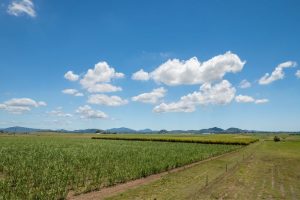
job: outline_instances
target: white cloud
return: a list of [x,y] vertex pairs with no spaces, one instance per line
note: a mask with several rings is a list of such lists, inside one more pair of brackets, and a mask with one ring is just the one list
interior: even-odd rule
[[73,71],[67,71],[69,72],[65,73],[64,78],[70,81],[77,81],[79,79],[79,75],[73,73]]
[[75,95],[78,91],[75,89],[65,89],[61,91],[63,92],[62,93],[66,94]]
[[133,80],[137,80],[146,81],[150,79],[150,76],[148,72],[146,72],[142,69],[138,71],[133,74],[132,77]]
[[205,105],[211,104],[216,105],[224,105],[230,103],[233,99],[235,95],[236,89],[232,87],[231,83],[226,80],[224,80],[214,85],[207,83],[203,84],[200,88],[200,91],[192,93],[182,97],[181,98],[182,101],[192,102],[196,104]]
[[25,107],[23,106],[29,107],[33,107],[46,106],[46,103],[42,101],[36,102],[35,100],[28,98],[14,98],[5,102],[4,103],[5,105],[10,106],[18,106]]
[[59,120],[61,119],[57,120],[59,119],[55,119],[53,120],[45,120],[44,123],[49,124],[49,123],[61,126],[63,125],[64,126],[71,125],[72,123],[72,121],[64,119],[65,120]]
[[0,104],[0,110],[3,110],[7,108],[8,107],[4,104]]
[[267,99],[257,99],[259,100],[255,100],[255,104],[262,104],[267,103],[270,101]]
[[122,88],[117,86],[112,85],[108,83],[102,83],[100,84],[95,84],[90,87],[88,87],[87,91],[91,93],[106,92],[113,92],[122,91]]
[[116,72],[114,68],[109,66],[106,62],[100,62],[95,65],[94,69],[89,69],[82,79],[80,80],[80,84],[86,89],[90,92],[113,92],[122,90],[121,87],[117,87],[107,83],[111,82],[112,79],[125,77],[126,76],[122,73]]
[[31,109],[30,107],[22,106],[8,106],[4,104],[0,104],[0,109],[2,109],[12,114],[21,114],[27,111],[30,111]]
[[47,103],[43,101],[39,101],[38,104],[38,106],[47,106]]
[[300,70],[297,70],[296,74],[295,74],[297,78],[300,78]]
[[74,115],[67,113],[65,113],[63,112],[61,107],[60,107],[56,108],[56,109],[49,112],[47,113],[54,116],[63,117],[71,117]]
[[48,105],[46,103],[42,101],[38,101],[38,102],[32,99],[28,98],[14,98],[9,100],[4,102],[5,103],[0,104],[0,110],[4,110],[10,113],[15,114],[21,114],[27,111],[30,111],[32,107],[37,107],[44,106]]
[[195,105],[187,103],[188,102],[178,101],[180,102],[175,102],[167,104],[166,103],[162,103],[159,105],[154,107],[153,111],[157,113],[170,112],[194,112],[196,110]]
[[271,75],[268,73],[267,73],[262,77],[260,79],[258,84],[265,85],[269,84],[277,80],[282,79],[283,79],[285,74],[284,73],[283,69],[286,68],[294,67],[298,64],[297,63],[292,61],[288,61],[283,63],[282,63],[278,65],[272,73]]
[[9,5],[7,11],[10,15],[19,16],[25,14],[29,15],[31,17],[36,17],[36,14],[32,0],[13,0]]
[[122,98],[118,96],[109,96],[102,94],[97,94],[89,96],[88,101],[88,103],[92,104],[96,104],[110,106],[119,106],[124,105],[128,103],[128,100]]
[[208,104],[217,105],[224,105],[230,103],[234,98],[236,90],[227,80],[224,80],[219,83],[213,85],[209,83],[207,83],[203,84],[200,88],[200,90],[184,96],[180,98],[179,102],[174,102],[169,104],[163,103],[155,107],[153,111],[156,112],[191,112],[195,111],[195,106],[198,105],[210,105]]
[[160,99],[164,97],[166,92],[166,91],[167,90],[162,87],[155,89],[148,93],[143,93],[139,95],[132,97],[133,102],[134,101],[137,101],[145,103],[149,103],[153,104],[157,103]]
[[76,114],[77,113],[81,115],[81,118],[85,118],[92,119],[96,118],[103,119],[108,118],[107,114],[106,114],[103,112],[99,110],[93,110],[90,106],[86,105],[82,106],[81,106],[76,110]]
[[79,97],[84,96],[83,93],[78,92],[78,93],[75,94],[75,96]]
[[245,95],[239,95],[235,97],[236,102],[241,103],[246,103],[255,102],[255,99],[253,97]]
[[235,101],[239,103],[250,103],[261,104],[269,102],[269,100],[267,99],[254,99],[253,97],[245,95],[239,95],[235,97]]
[[74,89],[66,89],[62,90],[62,93],[71,95],[76,96],[84,96],[83,93],[78,92],[78,90]]
[[225,54],[216,56],[207,61],[202,63],[195,57],[185,61],[181,61],[177,59],[169,60],[161,65],[152,72],[150,73],[150,77],[157,82],[160,82],[170,86],[181,85],[187,85],[209,83],[220,80],[224,77],[226,73],[236,73],[242,70],[245,63],[245,61],[241,61],[237,55],[230,52],[226,52]]
[[239,85],[239,87],[243,89],[248,88],[252,87],[251,86],[251,83],[245,79],[241,81]]

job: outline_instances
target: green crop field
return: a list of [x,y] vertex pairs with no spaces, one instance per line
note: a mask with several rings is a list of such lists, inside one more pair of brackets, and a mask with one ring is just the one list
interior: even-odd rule
[[246,135],[223,134],[201,135],[192,135],[188,134],[184,135],[177,135],[171,134],[161,135],[155,134],[151,135],[133,134],[106,134],[108,135],[103,135],[92,137],[94,139],[100,139],[105,140],[103,139],[116,140],[149,141],[155,141],[172,142],[195,143],[214,144],[218,144],[241,145],[247,145],[255,142],[258,141],[258,138],[252,136]]
[[[70,135],[65,134],[57,135],[46,134],[42,136],[37,135],[19,136],[0,136],[0,199],[65,199],[69,191],[74,191],[78,193],[86,192],[124,182],[146,176],[190,163],[235,150],[242,147],[238,145],[206,144],[142,141],[92,140],[90,136]],[[221,136],[224,137],[235,139],[233,136]],[[192,138],[198,138],[195,136],[189,136]]]
[[273,141],[274,134],[264,134],[259,136],[261,140],[257,143],[248,146],[230,154],[225,155],[213,160],[205,162],[188,169],[176,173],[168,174],[161,179],[151,183],[143,185],[108,198],[112,200],[147,199],[233,199],[237,200],[260,199],[289,199],[293,200],[300,199],[300,164],[300,135],[293,135],[281,134],[282,141],[278,142]]

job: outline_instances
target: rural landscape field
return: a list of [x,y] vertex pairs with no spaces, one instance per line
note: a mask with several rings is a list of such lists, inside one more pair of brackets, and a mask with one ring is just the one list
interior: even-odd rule
[[[100,199],[107,197],[114,199],[172,199],[176,198],[185,199],[191,199],[230,198],[241,199],[245,193],[249,193],[250,198],[269,198],[298,199],[300,194],[299,179],[300,174],[294,167],[299,165],[300,136],[281,134],[281,142],[273,142],[273,134],[252,135],[238,134],[217,134],[213,135],[167,134],[163,135],[153,134],[118,134],[110,135],[50,133],[35,133],[24,135],[4,134],[0,136],[0,175],[0,199]],[[122,190],[108,193],[102,193],[103,190],[116,187],[137,179],[145,179],[143,183],[126,187]],[[148,176],[170,171],[159,178],[147,180]],[[195,163],[195,165],[173,172],[171,170]],[[201,141],[211,141],[208,143],[198,143]]]
[[[21,136],[17,137],[7,136],[1,137],[1,161],[0,170],[2,175],[1,186],[1,194],[2,198],[7,199],[22,198],[26,197],[30,199],[34,198],[41,199],[54,197],[58,198],[65,198],[70,190],[80,193],[85,192],[135,179],[144,177],[201,160],[205,159],[241,148],[239,145],[230,145],[216,144],[212,145],[158,142],[140,142],[105,140],[93,140],[87,137],[57,136],[58,135],[42,136],[32,135],[34,136]],[[243,142],[243,137],[239,139]]]
[[206,200],[300,200],[300,1],[296,0],[162,0],[0,0],[0,200]]

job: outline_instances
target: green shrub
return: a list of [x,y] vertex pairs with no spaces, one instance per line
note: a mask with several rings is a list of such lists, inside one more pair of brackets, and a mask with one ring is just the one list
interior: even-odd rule
[[275,143],[276,142],[279,142],[280,141],[280,137],[276,136],[275,135],[273,139]]

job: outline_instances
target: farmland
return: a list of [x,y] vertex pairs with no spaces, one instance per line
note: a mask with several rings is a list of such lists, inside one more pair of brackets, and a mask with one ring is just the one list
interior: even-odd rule
[[[64,199],[71,190],[77,193],[81,193],[96,190],[102,188],[164,171],[228,152],[235,150],[240,149],[242,145],[207,144],[187,143],[179,142],[135,141],[111,140],[92,140],[90,135],[73,135],[61,134],[59,135],[42,133],[38,135],[16,136],[0,136],[0,199]],[[222,135],[224,141],[237,140],[234,136],[228,135]],[[201,137],[203,141],[206,137],[213,141],[214,136],[188,136],[194,139]],[[239,140],[249,138],[245,136],[239,136]],[[174,137],[183,139],[188,137],[174,136]],[[168,137],[163,135],[161,138]],[[220,141],[221,137],[216,139]]]
[[[261,141],[231,154],[225,155],[217,159],[203,163],[192,168],[177,173],[169,174],[158,180],[152,183],[135,188],[110,198],[111,200],[138,199],[233,199],[300,199],[300,174],[299,170],[300,164],[300,136],[291,136],[283,135],[284,141],[278,142],[274,142],[272,139],[275,135],[260,135]],[[226,173],[225,165],[229,165]],[[208,186],[206,183],[206,177],[208,177]]]
[[219,144],[240,145],[247,145],[252,143],[258,141],[258,138],[252,136],[242,135],[227,134],[209,135],[173,135],[169,134],[163,135],[154,134],[152,135],[122,134],[117,134],[119,135],[113,134],[104,135],[93,137],[91,138],[96,139],[100,139],[105,140],[103,139],[114,140],[119,140],[140,141],[150,141],[171,142],[196,143],[209,144]]

